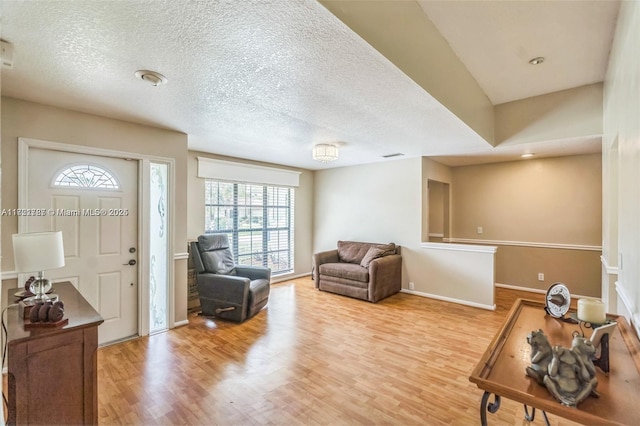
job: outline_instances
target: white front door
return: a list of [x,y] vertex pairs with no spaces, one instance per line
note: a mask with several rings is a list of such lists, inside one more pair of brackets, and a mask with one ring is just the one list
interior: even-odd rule
[[56,230],[63,232],[66,267],[55,270],[45,271],[45,276],[54,281],[71,281],[88,301],[104,318],[104,322],[99,328],[99,343],[104,344],[136,335],[138,331],[138,229],[138,162],[115,158],[72,153],[36,148],[31,148],[29,152],[27,188],[29,209],[46,209],[46,215],[27,217],[25,232]]

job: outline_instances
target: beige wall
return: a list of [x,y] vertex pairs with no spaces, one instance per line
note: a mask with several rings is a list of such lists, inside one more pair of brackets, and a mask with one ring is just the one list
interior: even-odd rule
[[[566,284],[572,294],[581,296],[600,297],[600,252],[591,250],[579,250],[522,246],[513,246],[496,244],[498,248],[496,259],[496,283],[519,287],[523,287],[540,290],[547,290],[552,283],[559,282]],[[544,273],[544,281],[538,280],[538,273]]]
[[[594,154],[459,167],[452,168],[452,241],[477,242],[499,246],[496,263],[496,281],[501,284],[542,289],[557,281],[565,282],[575,294],[598,296],[600,292],[601,199],[601,155]],[[538,273],[545,273],[544,281],[538,281]],[[477,233],[478,226],[483,228],[482,235]]]
[[343,1],[319,0],[325,7],[424,89],[489,143],[494,145],[494,108],[484,92],[416,1]]
[[403,255],[411,249],[415,249],[420,241],[419,236],[421,211],[420,206],[420,159],[413,158],[364,165],[316,171],[315,211],[314,216],[314,252],[336,248],[337,240],[348,240],[385,243],[394,242],[403,246]]
[[198,164],[197,157],[199,156],[243,163],[260,165],[298,171],[300,172],[300,185],[295,190],[294,246],[295,250],[294,257],[294,267],[293,276],[311,273],[313,213],[314,172],[305,170],[235,158],[221,156],[195,151],[189,151],[188,158],[188,184],[187,188],[188,204],[188,219],[187,236],[189,240],[193,240],[204,232],[205,220],[205,190],[204,179],[197,177]]
[[[445,226],[445,186],[446,184],[438,181],[430,180],[428,182],[428,189],[429,193],[428,200],[429,224],[429,240],[435,235],[432,234],[439,234],[444,238]],[[448,202],[448,196],[446,201]]]
[[603,83],[594,84],[501,104],[495,106],[495,129],[496,141],[498,145],[511,145],[531,142],[550,141],[564,139],[572,139],[581,137],[598,136],[602,134],[603,92]]
[[[422,157],[422,191],[424,203],[422,207],[422,220],[421,241],[425,242],[429,241],[429,232],[436,232],[429,229],[429,218],[430,206],[428,205],[429,195],[429,181],[436,181],[451,186],[452,178],[452,172],[451,168],[426,157]],[[449,227],[446,233],[450,236],[450,217],[445,221]],[[452,215],[450,211],[448,215]]]
[[[478,165],[453,168],[452,200],[453,208],[452,235],[457,238],[478,238],[482,239],[584,245],[601,245],[601,155],[593,154]],[[482,236],[476,233],[478,225],[484,228]]]
[[493,305],[493,281],[494,269],[492,253],[477,251],[463,247],[454,251],[452,245],[440,244],[436,247],[423,245],[422,233],[428,219],[423,205],[428,179],[447,183],[450,179],[450,168],[428,159],[410,158],[357,166],[317,171],[315,183],[314,236],[314,252],[335,249],[338,240],[349,240],[373,242],[394,242],[402,246],[403,267],[402,276],[402,286],[407,291],[409,282],[415,285],[412,293],[489,308]]
[[[187,195],[184,189],[187,183],[187,138],[185,134],[62,109],[10,98],[2,97],[2,138],[1,155],[3,160],[2,177],[2,207],[6,209],[17,208],[18,190],[17,186],[18,172],[18,138],[22,137],[76,145],[80,145],[175,159],[175,180],[176,190],[174,204],[174,241],[176,253],[186,253]],[[175,322],[187,320],[186,258],[175,262]],[[2,271],[14,271],[14,266],[11,235],[18,231],[17,217],[9,216],[2,219]],[[2,284],[16,286],[15,279]]]
[[[613,299],[615,310],[631,319],[640,334],[640,244],[640,192],[638,188],[640,177],[640,58],[640,1],[626,1],[621,4],[615,36],[605,83],[604,122],[603,154],[604,158],[604,191],[603,258],[604,262],[602,283],[604,297]],[[614,285],[616,278],[618,286]],[[611,273],[608,268],[614,269]]]
[[314,237],[313,252],[335,249],[338,240],[347,240],[384,243],[393,242],[402,246],[403,264],[403,285],[413,273],[414,260],[419,253],[421,222],[421,158],[393,160],[372,164],[316,171],[313,233]]

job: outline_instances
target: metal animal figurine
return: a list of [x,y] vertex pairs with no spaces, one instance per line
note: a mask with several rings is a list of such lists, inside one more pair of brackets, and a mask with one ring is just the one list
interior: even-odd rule
[[[532,332],[527,338],[528,343],[533,347],[531,356],[532,366],[526,368],[527,375],[533,378],[540,384],[544,385],[557,400],[566,406],[575,406],[591,395],[599,397],[595,389],[597,385],[596,372],[592,359],[595,353],[595,348],[591,342],[576,332],[573,336],[572,347],[569,349],[558,346],[551,347],[542,331],[538,330],[537,332]],[[542,383],[539,381],[542,376]]]

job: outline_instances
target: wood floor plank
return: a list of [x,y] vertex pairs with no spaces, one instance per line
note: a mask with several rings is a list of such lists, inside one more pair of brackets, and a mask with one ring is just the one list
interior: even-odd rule
[[[188,325],[163,333],[102,348],[98,352],[99,424],[267,425],[474,425],[479,423],[480,392],[467,378],[493,337],[517,297],[540,299],[542,295],[497,289],[497,311],[488,311],[400,293],[375,304],[318,291],[308,277],[273,285],[268,307],[244,324],[236,324],[191,314]],[[490,425],[524,425],[522,405],[504,399],[498,413],[489,415]],[[553,425],[569,425],[573,423],[549,416]],[[542,416],[537,416],[535,424],[542,424]]]

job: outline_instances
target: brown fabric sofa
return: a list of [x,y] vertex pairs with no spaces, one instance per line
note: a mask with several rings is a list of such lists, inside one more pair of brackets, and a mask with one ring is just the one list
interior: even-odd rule
[[314,271],[315,287],[321,290],[369,301],[374,303],[400,291],[401,287],[401,270],[402,258],[400,254],[400,247],[393,243],[381,244],[347,241],[338,241],[337,249],[314,254]]

